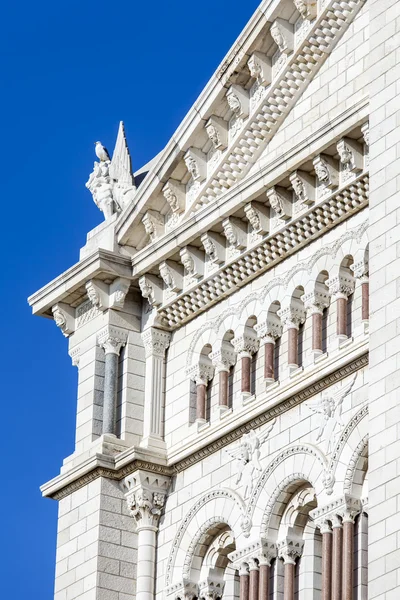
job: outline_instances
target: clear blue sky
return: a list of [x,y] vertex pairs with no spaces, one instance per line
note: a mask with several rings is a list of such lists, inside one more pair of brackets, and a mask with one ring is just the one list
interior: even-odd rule
[[73,0],[69,1],[3,2],[0,29],[0,107],[2,155],[1,199],[3,230],[0,240],[3,259],[2,286],[2,326],[1,363],[3,368],[1,408],[2,422],[0,441],[3,470],[0,498],[1,530],[1,597],[10,600],[52,600],[58,503],[40,498],[39,485],[58,474],[62,459],[73,451],[77,374],[67,353],[67,342],[53,322],[32,316],[25,298],[77,261],[79,248],[84,245],[86,233],[103,220],[84,185],[94,161],[93,142],[99,139],[112,150],[119,120],[125,122],[134,168],[140,167],[161,150],[257,6],[259,1],[204,0],[193,4],[183,0],[140,2],[133,0]]

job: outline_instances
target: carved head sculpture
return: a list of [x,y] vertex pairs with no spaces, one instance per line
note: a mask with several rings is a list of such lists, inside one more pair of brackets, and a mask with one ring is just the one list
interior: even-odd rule
[[277,215],[281,215],[283,212],[283,208],[282,201],[279,195],[275,190],[274,192],[270,194],[269,198],[271,206]]
[[278,46],[279,50],[282,51],[284,50],[286,46],[284,38],[278,25],[275,21],[271,28],[270,32],[273,39]]
[[154,224],[151,219],[147,216],[143,221],[146,233],[152,238],[155,234],[155,228]]
[[164,187],[163,194],[169,205],[171,209],[174,213],[179,211],[179,203],[177,197],[169,187],[165,188]]
[[186,166],[189,172],[195,180],[199,178],[199,172],[197,164],[195,160],[192,156],[189,155],[184,158]]
[[226,237],[228,241],[231,246],[236,246],[238,241],[237,236],[231,223],[229,222],[224,225],[224,232]]
[[305,195],[305,189],[304,184],[299,177],[295,177],[292,181],[292,185],[296,196],[299,200],[303,199]]
[[246,211],[246,216],[250,223],[253,229],[253,230],[257,231],[261,229],[261,224],[260,219],[255,209],[251,206],[249,206]]
[[54,320],[57,326],[63,330],[64,329],[65,329],[67,324],[66,319],[63,313],[60,308],[56,308],[53,312],[53,314]]
[[203,244],[206,254],[210,257],[211,261],[213,261],[217,260],[217,253],[215,245],[211,239],[207,237],[203,240]]
[[256,56],[251,56],[247,64],[249,68],[250,74],[253,78],[259,79],[262,73],[262,69],[260,64],[255,57]]
[[164,282],[168,288],[172,288],[174,285],[174,281],[171,270],[170,269],[166,264],[164,264],[160,266],[160,274]]
[[98,293],[95,288],[91,282],[88,282],[86,285],[87,294],[89,299],[93,306],[98,306],[100,302],[100,298]]
[[195,266],[194,261],[190,254],[187,252],[183,253],[182,253],[181,257],[182,263],[188,275],[192,276],[194,274],[194,270]]
[[343,142],[338,144],[337,147],[341,162],[345,165],[350,165],[353,159],[353,154],[349,147]]
[[326,162],[322,159],[320,161],[316,163],[315,167],[315,171],[320,182],[329,182],[330,178],[330,176],[328,166]]
[[139,278],[139,286],[143,297],[151,301],[153,294],[153,289],[145,278],[141,278],[140,280]]
[[227,100],[229,107],[233,112],[236,116],[240,116],[240,115],[242,111],[241,103],[237,95],[233,93],[227,96]]
[[209,138],[212,142],[215,148],[216,148],[220,145],[220,141],[218,132],[215,127],[211,122],[207,127],[206,130]]
[[308,8],[307,9],[307,4],[306,0],[294,0],[294,3],[297,9],[301,15],[302,17],[306,17]]

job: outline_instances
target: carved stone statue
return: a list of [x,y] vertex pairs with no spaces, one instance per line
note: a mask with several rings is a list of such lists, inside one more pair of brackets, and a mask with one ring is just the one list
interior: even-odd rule
[[242,110],[241,103],[237,95],[235,94],[230,94],[227,98],[228,103],[229,107],[236,116],[240,116]]
[[136,188],[131,166],[131,161],[125,135],[123,123],[121,122],[112,159],[110,159],[107,151],[100,142],[96,142],[96,153],[99,158],[99,162],[94,162],[94,168],[87,181],[86,186],[92,194],[95,204],[103,213],[106,220],[108,219],[115,213],[121,212],[126,205],[129,204],[135,194]]

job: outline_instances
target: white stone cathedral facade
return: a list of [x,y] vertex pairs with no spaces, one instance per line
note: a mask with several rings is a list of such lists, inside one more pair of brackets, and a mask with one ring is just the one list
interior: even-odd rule
[[105,221],[89,233],[77,263],[28,299],[35,314],[54,319],[68,343],[71,358],[79,373],[75,451],[65,459],[57,476],[42,487],[43,495],[59,502],[55,600],[396,600],[400,593],[400,0],[264,0],[163,151],[137,173],[133,173],[124,129],[121,123],[112,159],[98,143],[98,159],[86,185]]

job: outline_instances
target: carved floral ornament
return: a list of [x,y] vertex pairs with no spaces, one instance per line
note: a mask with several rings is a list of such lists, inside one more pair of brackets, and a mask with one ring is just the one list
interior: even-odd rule
[[170,333],[165,331],[153,328],[151,328],[143,333],[142,334],[142,339],[144,344],[145,350],[145,354],[146,358],[152,356],[157,356],[163,358],[168,347],[170,343],[171,335]]

